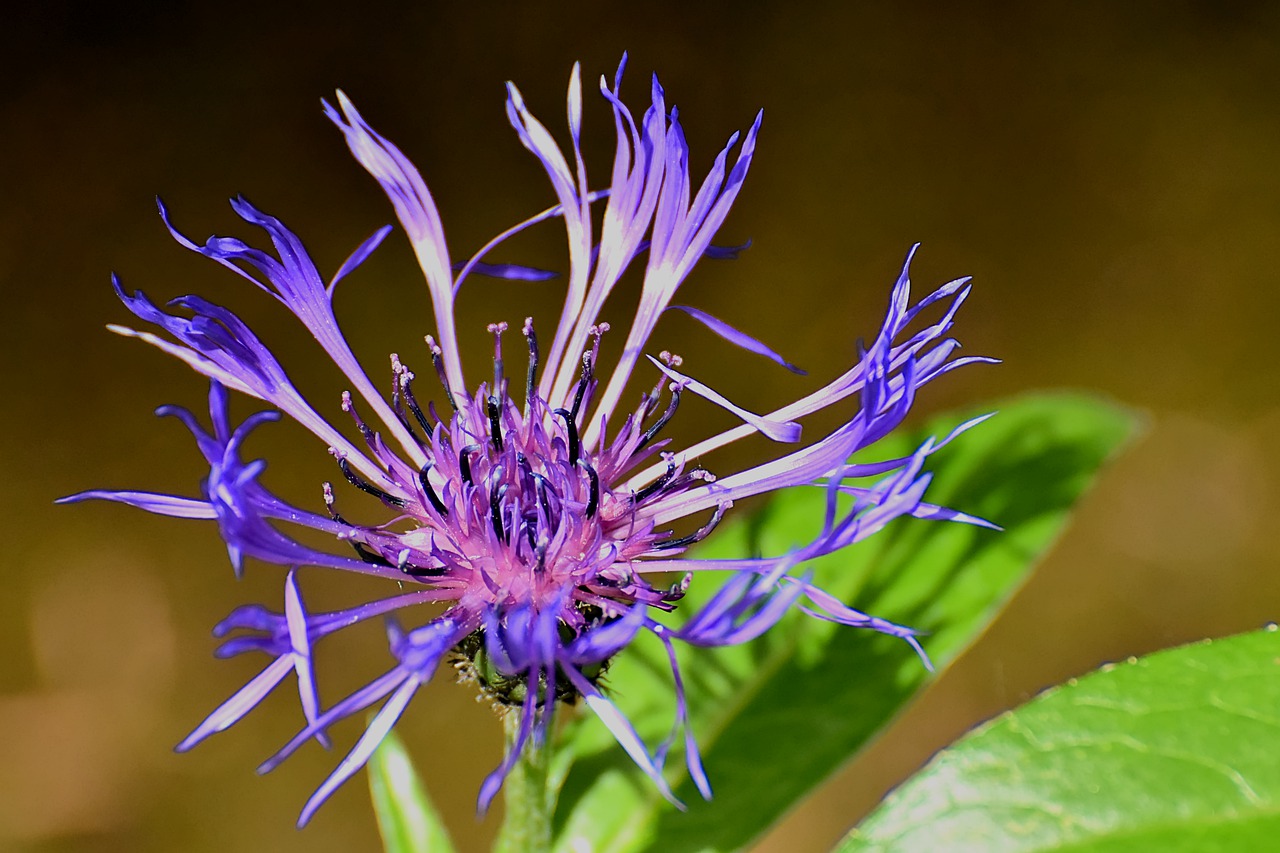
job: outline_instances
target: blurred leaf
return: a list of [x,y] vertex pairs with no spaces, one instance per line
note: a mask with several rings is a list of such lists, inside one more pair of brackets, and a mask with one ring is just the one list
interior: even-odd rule
[[839,848],[844,853],[877,850],[910,851],[1119,851],[1123,850],[1214,851],[1274,850],[1280,831],[1280,632],[1271,629],[1161,652],[1100,671],[1048,691],[1017,710],[1002,715],[943,751],[883,803]]
[[371,794],[385,853],[450,853],[455,849],[397,734],[391,732],[369,760],[368,769]]
[[[684,773],[679,755],[669,761],[673,784],[690,809],[683,814],[665,803],[598,722],[586,716],[571,723],[558,772],[564,783],[557,816],[560,849],[693,851],[741,849],[846,762],[903,708],[930,676],[909,647],[899,640],[794,614],[755,643],[724,649],[682,649],[680,655],[694,729],[716,797],[704,803]],[[817,583],[862,610],[927,631],[923,642],[938,667],[945,666],[979,635],[1062,529],[1070,509],[1101,467],[1136,431],[1136,417],[1111,405],[1082,395],[1056,394],[1020,398],[1000,407],[1000,415],[956,440],[930,460],[936,473],[929,500],[985,517],[1007,527],[1002,533],[959,524],[903,519],[855,548],[810,563]],[[809,540],[821,527],[825,491],[815,487],[780,494],[756,517],[720,532],[698,554],[703,557],[738,556],[755,551],[777,555]],[[662,741],[670,727],[675,707],[669,665],[658,642],[646,637],[618,657],[608,674],[615,698],[650,744]],[[914,434],[897,436],[875,447],[874,459],[906,455],[930,435],[943,435],[972,413],[944,415]],[[698,577],[680,610],[690,613],[713,594],[717,583]]]

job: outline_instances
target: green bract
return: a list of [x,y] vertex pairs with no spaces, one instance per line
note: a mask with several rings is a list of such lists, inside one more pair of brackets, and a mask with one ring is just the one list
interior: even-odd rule
[[840,853],[871,851],[1074,851],[1162,851],[1262,851],[1276,849],[1280,829],[1280,632],[1269,630],[1168,650],[1113,666],[1048,691],[1021,708],[1001,716],[944,751],[890,797],[845,841]]
[[392,731],[374,753],[368,765],[371,794],[385,853],[451,853],[454,849],[447,832],[424,789],[398,736]]

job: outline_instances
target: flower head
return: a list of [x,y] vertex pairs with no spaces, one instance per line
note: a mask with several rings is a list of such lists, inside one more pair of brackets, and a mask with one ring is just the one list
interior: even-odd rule
[[[190,428],[210,469],[197,498],[132,491],[88,491],[63,500],[108,499],[171,516],[217,520],[238,574],[245,556],[288,567],[282,613],[241,606],[214,629],[227,639],[218,654],[265,653],[271,662],[178,745],[184,750],[237,722],[291,673],[296,677],[306,725],[263,769],[270,769],[312,737],[323,741],[331,724],[381,703],[360,740],[308,802],[301,822],[362,765],[444,659],[451,659],[490,696],[520,717],[516,741],[479,791],[484,810],[522,750],[547,738],[554,704],[581,700],[597,714],[636,763],[674,801],[663,777],[664,748],[651,752],[600,686],[607,662],[641,632],[651,632],[671,651],[675,641],[708,647],[745,642],[768,630],[788,609],[901,637],[919,650],[912,630],[853,610],[798,573],[806,561],[851,545],[903,515],[983,524],[979,519],[923,502],[926,458],[946,442],[928,442],[906,457],[851,465],[850,456],[890,433],[907,414],[919,386],[966,362],[946,334],[969,286],[957,279],[912,305],[905,265],[877,335],[847,370],[816,391],[765,415],[750,413],[683,371],[680,358],[650,345],[658,320],[670,307],[683,310],[730,343],[799,372],[772,349],[700,309],[672,305],[674,294],[702,256],[732,254],[711,242],[743,185],[754,154],[760,115],[741,138],[735,133],[696,185],[678,115],[654,78],[648,108],[638,122],[619,97],[622,66],[611,85],[602,78],[599,89],[613,113],[617,146],[608,186],[592,191],[580,149],[582,94],[577,66],[568,86],[570,149],[566,154],[509,85],[506,111],[520,140],[546,170],[557,204],[502,233],[463,265],[452,264],[434,201],[417,170],[395,146],[372,130],[343,93],[324,108],[359,161],[383,187],[421,264],[434,307],[435,331],[424,339],[428,393],[407,359],[391,354],[391,394],[379,392],[345,341],[332,308],[333,289],[387,237],[390,227],[377,231],[325,282],[295,234],[241,197],[231,203],[238,216],[267,232],[271,252],[225,236],[194,243],[162,216],[178,243],[227,267],[272,295],[300,320],[351,384],[339,403],[361,440],[351,441],[295,389],[277,358],[233,312],[200,297],[184,296],[164,308],[112,281],[127,309],[170,336],[112,326],[178,357],[211,380],[209,432],[186,410],[164,407]],[[454,296],[474,273],[529,280],[547,278],[539,269],[485,263],[488,251],[512,234],[550,218],[563,221],[570,251],[565,303],[552,335],[539,334],[531,317],[513,330],[505,321],[489,325],[494,357],[479,382],[464,375],[454,321]],[[234,428],[227,415],[227,388],[261,399],[308,429],[333,456],[343,484],[323,484],[323,514],[288,505],[259,483],[264,461],[245,462],[239,453],[246,433],[279,413],[261,412]],[[818,482],[829,495],[826,521],[818,537],[788,554],[710,561],[688,555],[741,498]],[[317,692],[313,649],[322,638],[376,616],[386,616],[392,667],[356,692],[326,707]],[[395,594],[332,613],[307,611],[296,578],[301,565],[369,574],[395,582]],[[641,298],[616,365],[601,364],[602,308],[625,269],[643,263]],[[743,423],[686,448],[674,447],[662,432],[691,394],[729,410]],[[754,432],[789,446],[761,465],[718,477],[700,463],[711,452]],[[697,573],[728,572],[721,590],[677,629],[663,624]],[[352,524],[339,512],[339,490],[344,504],[357,491],[385,505],[386,521],[377,525]],[[812,444],[801,445],[800,418],[835,405],[844,413],[840,427]],[[711,795],[694,740],[685,724],[685,763],[703,795]],[[403,630],[393,615],[426,603],[444,609],[420,627]],[[336,551],[314,549],[283,532],[292,524],[332,536]],[[687,722],[682,680],[671,652],[677,727]],[[908,333],[919,312],[938,302],[944,310],[933,325]],[[656,581],[672,572],[684,573],[674,586]],[[846,481],[880,475],[869,488]]]

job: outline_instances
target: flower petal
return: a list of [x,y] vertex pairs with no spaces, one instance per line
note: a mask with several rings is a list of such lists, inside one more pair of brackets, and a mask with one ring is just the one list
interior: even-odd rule
[[807,372],[791,363],[776,352],[758,340],[734,328],[727,323],[700,309],[682,305],[671,305],[667,310],[677,310],[685,313],[697,320],[719,336],[739,347],[748,351],[765,357],[798,375],[807,375]]
[[737,406],[708,386],[665,365],[651,356],[647,356],[654,365],[679,385],[728,410],[773,441],[784,443],[793,443],[799,441],[801,433],[801,426],[793,421],[780,422],[763,416],[757,415]]
[[277,658],[215,710],[174,749],[184,753],[211,735],[225,730],[238,721],[262,700],[293,669],[293,661],[286,655]]
[[206,501],[158,493],[122,490],[89,490],[56,499],[56,504],[67,504],[93,499],[115,501],[139,508],[153,513],[175,517],[197,519],[215,519],[217,515],[210,503]]

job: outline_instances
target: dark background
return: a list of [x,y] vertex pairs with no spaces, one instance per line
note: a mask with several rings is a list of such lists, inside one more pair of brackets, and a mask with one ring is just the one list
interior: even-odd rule
[[[765,842],[763,850],[822,849],[934,750],[976,722],[1100,661],[1257,626],[1279,614],[1275,550],[1265,522],[1280,510],[1275,322],[1280,302],[1274,258],[1280,222],[1280,6],[1274,3],[808,4],[357,4],[216,3],[144,13],[127,5],[53,6],[4,22],[0,100],[0,273],[4,302],[3,485],[0,510],[8,540],[0,612],[0,848],[36,851],[369,850],[377,840],[362,781],[350,783],[302,834],[291,828],[298,809],[339,756],[308,749],[266,779],[252,769],[296,728],[298,712],[286,689],[240,726],[183,757],[169,748],[259,666],[258,660],[213,661],[209,627],[241,601],[279,602],[281,571],[257,564],[236,584],[212,525],[162,519],[108,504],[53,508],[52,498],[92,486],[193,491],[203,470],[188,434],[149,415],[158,403],[203,404],[204,383],[180,364],[101,328],[130,318],[108,289],[109,270],[158,299],[196,291],[236,309],[274,349],[320,410],[337,414],[338,378],[295,322],[267,296],[172,243],[153,210],[159,192],[189,235],[242,234],[224,200],[238,191],[285,219],[328,272],[393,213],[319,110],[318,99],[343,86],[373,125],[415,160],[436,195],[454,254],[463,256],[505,226],[553,202],[544,178],[504,121],[502,81],[517,80],[533,109],[563,140],[564,88],[573,60],[584,62],[589,170],[607,180],[613,128],[593,82],[632,52],[624,94],[639,112],[655,69],[685,122],[699,174],[731,131],[746,127],[759,106],[767,114],[754,168],[720,242],[755,241],[739,262],[702,265],[681,296],[763,338],[811,371],[806,381],[733,353],[678,316],[658,328],[712,384],[756,411],[787,402],[848,365],[856,337],[873,335],[898,264],[911,241],[925,241],[912,276],[921,289],[969,273],[977,285],[956,329],[969,351],[1003,357],[1004,366],[967,369],[925,390],[918,415],[1038,388],[1085,387],[1150,412],[1149,437],[1109,472],[1054,555],[975,649],[858,766],[838,776]],[[444,677],[414,705],[401,729],[463,849],[480,849],[496,824],[473,819],[474,792],[500,754],[498,723]],[[395,236],[338,294],[340,319],[376,379],[388,351],[411,352],[431,326],[427,298],[403,236]],[[484,323],[559,310],[560,287],[475,281],[463,292],[459,323],[470,363],[484,358]],[[267,485],[310,507],[333,472],[323,448],[292,426],[270,426],[248,448],[272,460]],[[322,688],[329,698],[375,674],[387,659],[377,626],[323,651]],[[564,267],[556,225],[515,244],[511,258]],[[313,607],[344,603],[365,591],[314,572],[305,583]],[[697,438],[718,423],[706,405],[681,411],[680,435]],[[755,445],[724,454],[721,472],[755,459]]]

